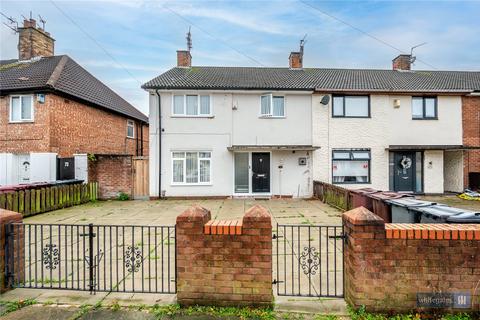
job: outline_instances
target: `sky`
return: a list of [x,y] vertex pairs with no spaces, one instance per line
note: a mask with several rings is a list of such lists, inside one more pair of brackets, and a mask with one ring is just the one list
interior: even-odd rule
[[[142,84],[176,65],[176,50],[186,49],[185,35],[190,26],[193,40],[192,57],[193,65],[216,66],[263,66],[288,67],[288,56],[291,51],[298,51],[300,39],[306,35],[304,67],[345,68],[371,68],[390,69],[392,59],[400,53],[409,53],[412,46],[428,42],[414,51],[417,60],[412,69],[469,70],[480,71],[480,1],[320,1],[304,0],[266,1],[140,1],[117,0],[103,1],[69,1],[63,0],[41,1],[0,1],[0,11],[20,22],[31,14],[36,19],[40,15],[47,21],[45,28],[55,39],[55,53],[68,55],[141,111],[148,115],[148,94],[140,88]],[[2,23],[8,21],[1,16],[0,35],[0,59],[17,58],[18,35]]]

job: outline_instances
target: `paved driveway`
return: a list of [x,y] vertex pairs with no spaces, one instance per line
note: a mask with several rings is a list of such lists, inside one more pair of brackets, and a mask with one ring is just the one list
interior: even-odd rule
[[173,225],[177,216],[191,205],[198,204],[210,210],[212,214],[212,219],[234,219],[241,218],[246,210],[256,204],[260,204],[268,209],[273,217],[273,223],[286,224],[322,224],[337,225],[341,224],[341,212],[317,200],[289,199],[262,200],[240,199],[226,199],[224,200],[170,200],[148,201],[101,201],[50,212],[27,218],[23,221],[30,223],[86,224],[91,223],[103,225]]

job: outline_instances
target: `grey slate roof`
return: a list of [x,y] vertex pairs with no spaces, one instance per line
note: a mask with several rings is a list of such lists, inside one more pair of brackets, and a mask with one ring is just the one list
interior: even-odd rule
[[128,117],[148,123],[148,117],[134,107],[82,67],[72,59],[66,55],[47,57],[36,60],[21,62],[17,60],[6,60],[0,61],[0,94],[5,94],[9,92],[50,89],[68,95],[99,107],[119,113]]
[[406,71],[359,69],[339,69],[307,68],[296,70],[285,68],[235,67],[199,67],[183,68],[175,67],[144,84],[141,88],[148,89],[193,89],[246,90],[307,90],[330,91],[373,91],[396,92],[465,92],[480,90],[480,72],[452,71]]

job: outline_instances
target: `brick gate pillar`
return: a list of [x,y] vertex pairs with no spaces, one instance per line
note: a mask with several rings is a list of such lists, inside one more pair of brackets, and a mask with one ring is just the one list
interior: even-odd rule
[[344,249],[344,266],[345,300],[352,306],[357,308],[363,305],[371,306],[378,297],[376,295],[383,295],[382,288],[376,287],[375,283],[370,280],[376,276],[372,274],[382,267],[378,265],[385,257],[383,242],[377,240],[381,239],[385,239],[385,224],[383,219],[363,207],[359,207],[343,214],[343,219],[344,231],[347,236],[346,243]]
[[248,210],[241,220],[218,221],[212,220],[208,210],[198,206],[193,206],[177,217],[176,231],[177,277],[177,301],[182,305],[188,305],[251,306],[271,306],[273,302],[272,277],[272,228],[270,215],[266,209],[260,206],[255,206]]
[[[6,260],[6,254],[5,247],[7,227],[9,223],[22,223],[22,215],[16,212],[0,209],[0,294],[9,290],[9,289],[5,272]],[[15,249],[13,253],[14,261],[13,267],[15,268],[15,273],[17,280],[23,279],[24,269],[24,236],[23,227],[19,226],[15,226],[11,231],[13,231],[11,239],[14,241],[13,246],[9,247]]]

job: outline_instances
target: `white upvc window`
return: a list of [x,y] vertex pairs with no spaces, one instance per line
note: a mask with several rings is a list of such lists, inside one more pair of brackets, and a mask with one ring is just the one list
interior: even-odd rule
[[438,119],[438,115],[437,98],[435,97],[412,97],[412,119],[433,120]]
[[33,95],[15,95],[10,97],[10,111],[9,109],[10,114],[9,121],[12,122],[34,122],[34,102]]
[[370,149],[345,149],[341,150],[334,150],[332,156],[332,179],[334,184],[351,184],[370,183],[370,168],[371,154]]
[[211,152],[207,151],[174,151],[172,154],[172,184],[177,185],[207,185],[211,184]]
[[276,96],[272,94],[266,94],[261,96],[260,107],[260,117],[277,118],[281,118],[285,117],[285,96]]
[[370,118],[370,96],[354,96],[334,95],[332,107],[333,107],[332,116],[337,118]]
[[135,125],[134,121],[131,120],[127,120],[127,137],[130,138],[134,138],[135,136]]
[[172,116],[195,117],[209,117],[212,115],[211,110],[211,99],[210,95],[186,94],[174,94],[172,101]]

